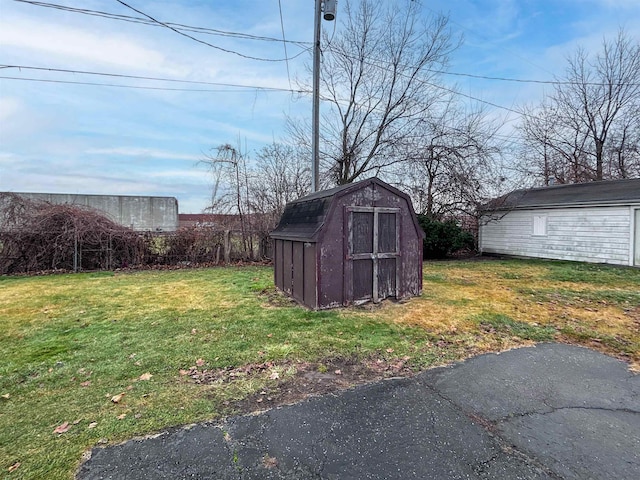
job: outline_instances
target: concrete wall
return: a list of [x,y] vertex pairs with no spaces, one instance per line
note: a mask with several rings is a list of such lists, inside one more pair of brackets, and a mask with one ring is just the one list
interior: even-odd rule
[[16,194],[28,199],[49,202],[55,204],[70,204],[87,206],[102,212],[115,222],[138,231],[175,231],[178,227],[178,202],[176,198],[170,197],[128,196],[100,195],[66,194],[38,193],[22,193],[16,192]]
[[556,208],[522,210],[516,210],[494,214],[493,218],[485,217],[481,220],[479,248],[482,253],[492,253],[519,256],[623,265],[634,265],[634,245],[637,241],[634,229],[634,216],[637,205],[627,206]]

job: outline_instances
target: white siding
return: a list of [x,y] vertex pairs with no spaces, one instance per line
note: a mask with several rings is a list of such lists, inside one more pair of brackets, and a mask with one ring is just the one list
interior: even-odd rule
[[[493,221],[483,217],[480,229],[480,249],[482,253],[494,253],[508,255],[624,265],[629,265],[629,260],[632,255],[630,249],[632,244],[632,209],[628,206],[614,206],[612,207],[585,207],[527,210],[514,210],[502,215],[496,215]],[[534,235],[534,222],[541,222],[540,217],[546,217],[546,231],[544,235]]]

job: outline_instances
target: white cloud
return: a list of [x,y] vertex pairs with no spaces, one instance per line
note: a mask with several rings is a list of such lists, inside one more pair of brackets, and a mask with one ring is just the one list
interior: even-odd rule
[[7,148],[21,142],[37,133],[42,135],[42,131],[48,129],[52,123],[53,119],[39,111],[34,110],[27,105],[23,99],[11,96],[0,97],[0,144]]
[[206,174],[203,169],[198,170],[194,169],[187,170],[175,169],[169,170],[162,170],[154,172],[150,172],[147,176],[156,179],[165,179],[185,181],[189,181],[198,184],[206,185],[209,181]]
[[14,53],[24,49],[41,54],[42,58],[48,58],[50,63],[52,58],[70,60],[74,62],[89,62],[93,64],[104,64],[137,70],[141,69],[174,73],[177,68],[168,66],[166,57],[161,51],[143,45],[139,40],[122,34],[104,33],[57,23],[49,23],[42,17],[37,20],[26,19],[18,17],[4,22],[0,32],[0,46]]
[[201,159],[201,156],[181,153],[177,153],[169,151],[146,148],[130,147],[117,147],[113,148],[93,148],[86,150],[85,154],[96,155],[112,155],[164,159],[178,160],[197,161]]
[[15,98],[7,97],[0,97],[0,123],[7,124],[4,122],[9,122],[14,119],[17,114],[21,111],[22,107],[22,103],[19,99]]

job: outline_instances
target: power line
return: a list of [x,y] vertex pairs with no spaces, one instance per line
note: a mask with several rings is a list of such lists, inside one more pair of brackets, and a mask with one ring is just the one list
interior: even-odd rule
[[[181,31],[174,27],[166,23],[162,22],[147,14],[135,8],[121,0],[114,0],[122,5],[146,17],[154,22],[167,28],[182,36],[190,39],[196,42],[224,52],[234,54],[244,58],[260,61],[277,62],[290,60],[288,59],[269,59],[242,54],[242,53],[220,47],[199,39]],[[305,53],[309,49],[306,49],[290,58],[293,59]]]
[[[308,47],[312,42],[285,40],[280,1],[279,5],[283,35],[282,39],[270,37],[258,36],[243,33],[226,31],[202,27],[191,26],[178,23],[168,22],[163,22],[180,30],[184,30],[211,35],[216,35],[243,39],[260,41],[283,42],[285,51],[285,57],[288,57],[286,45],[288,43]],[[65,6],[47,2],[42,2],[31,0],[14,0],[14,1],[31,5],[96,16],[159,27],[163,27],[165,25],[144,18],[86,9]],[[456,72],[437,70],[428,70],[431,72],[446,75],[472,78],[495,81],[556,85],[578,85],[578,82],[554,80],[544,80],[526,79],[481,75],[462,72]],[[609,84],[594,82],[586,82],[579,85],[606,86]],[[452,21],[463,28],[467,28],[460,24]],[[289,57],[281,60],[288,62]],[[639,85],[634,83],[629,85]]]
[[[280,19],[282,34],[283,44],[284,48],[285,58],[289,57],[288,56],[287,52],[287,48],[285,36],[285,32],[283,20],[281,0],[278,0],[278,3]],[[288,59],[286,62],[287,75],[288,77],[289,86],[291,89],[291,80]]]
[[[455,76],[467,77],[486,80],[522,83],[544,84],[553,85],[575,85],[598,86],[609,86],[611,83],[597,82],[578,82],[572,81],[550,80],[517,79],[517,78],[487,76],[458,72],[453,72],[437,70],[427,70],[433,73]],[[626,85],[635,86],[640,85],[637,83],[629,83]]]
[[[194,92],[246,92],[249,90],[210,89],[200,89],[178,88],[162,87],[142,86],[119,84],[102,83],[94,82],[71,81],[63,80],[43,79],[24,77],[0,76],[0,79],[49,83],[67,84],[97,86],[101,86],[147,90],[171,91]],[[275,91],[283,91],[289,93],[308,93],[301,91],[296,91],[284,89],[271,89],[260,87],[249,87],[241,85],[236,86],[241,87],[250,88],[254,90]]]
[[[455,95],[462,96],[469,99],[503,110],[522,116],[532,118],[537,118],[533,116],[516,110],[511,108],[502,106],[495,103],[478,98],[471,95],[465,94],[449,88],[429,82],[418,77],[415,77],[400,73],[394,70],[393,73],[416,81],[424,85],[427,85],[438,89],[443,90]],[[373,67],[392,72],[391,68],[375,63],[363,58],[347,55],[342,52],[343,55],[351,59]],[[433,71],[433,73],[440,73],[437,71]],[[427,71],[431,70],[425,69]]]
[[[145,18],[119,14],[95,10],[72,7],[46,2],[42,2],[30,0],[14,0],[14,1],[40,7],[50,8],[75,13],[140,24],[157,27],[162,27],[164,26]],[[278,38],[259,36],[244,33],[227,31],[203,27],[192,26],[179,23],[169,22],[165,22],[166,24],[178,28],[176,29],[211,35],[229,37],[247,40],[278,42],[283,42],[283,40]],[[284,42],[293,44],[302,47],[307,47],[311,45],[311,42],[284,40]]]
[[0,68],[14,68],[20,70],[24,70],[47,71],[51,72],[90,75],[141,80],[146,80],[168,82],[188,84],[206,85],[245,88],[253,90],[278,91],[282,91],[292,93],[306,93],[302,90],[297,90],[275,87],[270,87],[238,84],[214,82],[174,79],[157,77],[130,75],[113,73],[66,69],[19,65],[12,65],[0,64]]

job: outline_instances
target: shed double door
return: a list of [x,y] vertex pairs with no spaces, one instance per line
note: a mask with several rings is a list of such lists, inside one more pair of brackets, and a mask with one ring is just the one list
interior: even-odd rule
[[398,283],[400,263],[400,209],[381,207],[347,207],[347,218],[348,244],[345,266],[345,295],[349,303],[371,300],[377,302],[388,297],[398,297]]

